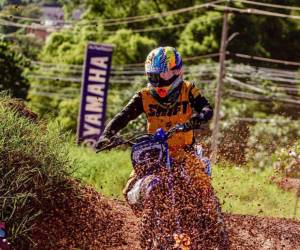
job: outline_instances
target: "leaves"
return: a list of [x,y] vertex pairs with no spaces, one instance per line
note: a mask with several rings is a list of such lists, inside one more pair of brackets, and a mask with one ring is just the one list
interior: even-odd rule
[[29,83],[25,76],[26,69],[29,65],[28,61],[20,54],[15,53],[15,51],[6,43],[0,41],[0,69],[1,67],[0,74],[0,90],[9,90],[13,97],[21,98],[26,99],[27,94],[29,87]]

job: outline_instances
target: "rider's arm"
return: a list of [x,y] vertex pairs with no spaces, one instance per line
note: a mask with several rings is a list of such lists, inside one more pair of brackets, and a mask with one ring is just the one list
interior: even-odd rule
[[141,114],[144,112],[143,107],[142,99],[140,94],[138,91],[131,99],[125,107],[109,122],[104,131],[102,136],[106,137],[110,137],[116,134],[117,133],[127,125],[130,121],[135,119]]
[[192,85],[189,96],[189,99],[193,108],[194,112],[195,113],[205,121],[207,121],[211,119],[213,115],[213,109],[206,98],[205,97],[201,95],[200,91],[193,83],[193,87]]

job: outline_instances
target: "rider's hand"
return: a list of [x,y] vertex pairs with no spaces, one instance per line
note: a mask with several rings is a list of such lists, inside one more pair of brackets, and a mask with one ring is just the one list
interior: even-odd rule
[[204,115],[203,113],[196,113],[198,114],[193,114],[188,123],[189,125],[192,129],[196,129],[200,128],[201,125],[206,122],[206,118],[205,120]]
[[110,140],[108,137],[102,136],[101,136],[97,142],[95,146],[96,149],[100,149],[104,147],[105,145],[109,144]]

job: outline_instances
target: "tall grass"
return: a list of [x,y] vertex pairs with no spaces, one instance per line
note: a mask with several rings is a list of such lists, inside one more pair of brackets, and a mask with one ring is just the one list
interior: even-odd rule
[[42,124],[30,121],[19,109],[13,109],[13,105],[6,105],[13,102],[7,98],[0,95],[0,211],[0,221],[5,221],[9,227],[10,239],[20,249],[27,249],[32,243],[29,236],[36,219],[42,212],[44,207],[52,204],[52,194],[59,191],[65,184],[65,180],[71,167],[72,162],[68,157],[68,148],[65,142],[65,138],[59,135],[58,130],[53,127],[49,128]]
[[[272,171],[265,171],[253,172],[250,170],[228,166],[215,166],[213,169],[213,185],[221,202],[224,211],[232,213],[291,218],[293,214],[296,198],[294,193],[283,191],[270,181],[270,177],[274,174]],[[92,185],[103,194],[119,198],[123,198],[122,194],[122,190],[125,185],[131,170],[130,156],[129,151],[112,151],[108,153],[103,153],[98,155],[93,151],[74,147],[71,151],[72,157],[76,157],[80,162],[78,168],[75,172],[75,176],[81,178],[86,182]],[[300,219],[300,207],[296,218]]]

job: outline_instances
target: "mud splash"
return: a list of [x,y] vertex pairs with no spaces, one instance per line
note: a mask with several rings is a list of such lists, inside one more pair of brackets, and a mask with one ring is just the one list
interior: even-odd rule
[[[139,221],[125,202],[105,198],[90,188],[84,188],[80,196],[73,192],[64,195],[58,194],[55,201],[60,206],[49,208],[48,212],[36,224],[36,229],[32,235],[33,240],[37,242],[36,249],[72,249],[77,248],[81,249],[106,250],[141,250],[139,239]],[[242,215],[225,215],[225,220],[229,233],[231,249],[236,250],[247,249],[251,250],[272,249],[278,249],[291,250],[300,249],[300,221],[285,219],[267,218]]]

